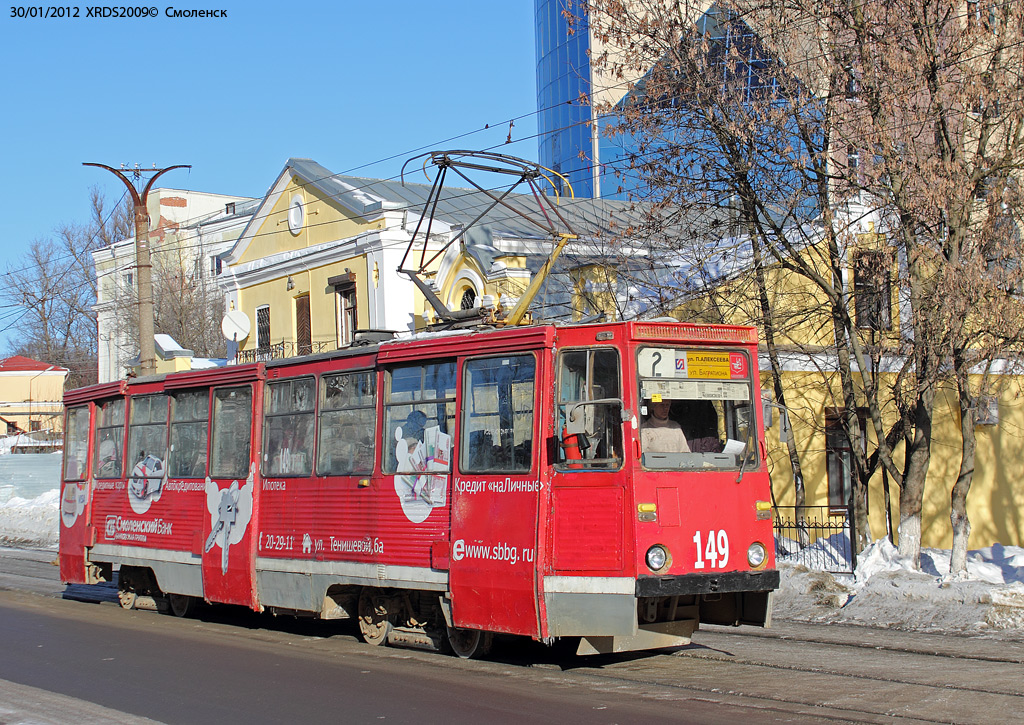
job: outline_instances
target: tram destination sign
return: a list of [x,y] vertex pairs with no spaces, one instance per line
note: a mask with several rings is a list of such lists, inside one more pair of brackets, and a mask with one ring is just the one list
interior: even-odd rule
[[748,365],[746,355],[736,352],[700,350],[682,350],[670,348],[656,348],[650,347],[641,349],[638,354],[638,365],[640,376],[646,378],[679,378],[711,380],[747,379],[748,375]]

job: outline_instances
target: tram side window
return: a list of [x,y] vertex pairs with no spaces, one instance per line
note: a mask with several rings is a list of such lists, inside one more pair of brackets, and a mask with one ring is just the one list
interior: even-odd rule
[[[560,354],[558,392],[558,424],[563,444],[560,448],[559,460],[576,466],[606,468],[618,468],[623,460],[621,380],[621,368],[617,350],[596,348],[566,351]],[[572,434],[581,432],[582,438]]]
[[229,478],[242,479],[248,476],[250,467],[252,408],[252,387],[246,386],[214,389],[210,476],[214,478]]
[[311,377],[268,384],[265,400],[265,413],[263,457],[263,474],[271,476],[309,476],[312,469],[312,462],[315,396],[315,380]]
[[531,469],[533,446],[536,362],[534,356],[530,354],[471,360],[466,363],[464,373],[465,392],[460,465],[461,470],[468,472],[525,472]]
[[450,471],[451,436],[455,423],[455,388],[456,374],[454,361],[406,366],[393,369],[388,373],[388,386],[385,397],[384,455],[383,468],[385,473],[416,473],[426,471]]
[[132,398],[129,421],[129,493],[141,499],[158,495],[164,479],[167,449],[168,399],[167,395],[153,395]]
[[340,475],[372,472],[374,457],[376,374],[370,371],[332,375],[325,375],[321,378],[320,393],[320,421],[317,470],[320,475]]
[[209,411],[209,395],[206,390],[181,392],[173,396],[171,432],[171,445],[169,459],[169,476],[177,478],[203,478],[206,473]]
[[65,428],[64,445],[64,480],[83,480],[86,476],[86,468],[89,432],[89,410],[87,406],[82,406],[68,409]]
[[123,477],[123,456],[125,413],[125,402],[122,397],[102,403],[98,406],[95,422],[96,430],[94,439],[95,443],[94,470],[95,476],[100,479],[110,479]]
[[137,463],[149,455],[162,461],[166,458],[167,446],[167,428],[168,398],[165,394],[132,398],[131,403],[129,426],[129,442],[130,462]]
[[129,428],[129,442],[130,462],[135,465],[149,457],[155,458],[162,463],[166,457],[167,437],[167,415],[168,397],[163,395],[132,398]]

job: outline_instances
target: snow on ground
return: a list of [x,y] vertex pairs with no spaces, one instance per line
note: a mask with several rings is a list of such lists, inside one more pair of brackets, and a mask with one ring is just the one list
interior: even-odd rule
[[4,491],[0,490],[0,546],[53,547],[57,546],[59,514],[59,492],[54,488],[32,499],[13,496],[6,499],[3,495]]
[[[821,569],[837,568],[849,546],[845,537],[831,537],[801,550],[791,541],[780,542],[782,551],[793,552],[778,559],[782,585],[774,600],[774,616],[781,620],[854,624],[882,628],[978,635],[1024,640],[1024,548],[997,544],[969,552],[967,577],[955,578],[948,576],[950,551],[925,548],[922,553],[920,570],[915,571],[887,539],[878,540],[859,555],[855,574],[833,574]],[[0,489],[0,546],[56,547],[59,522],[59,497],[56,488],[33,498],[14,497]]]
[[[967,576],[953,577],[949,575],[950,551],[926,548],[922,552],[920,570],[915,570],[886,538],[873,543],[860,554],[855,574],[835,574],[808,567],[806,562],[813,559],[806,550],[780,559],[781,587],[774,601],[774,616],[783,620],[853,624],[893,629],[997,636],[1024,640],[1024,548],[996,544],[987,548],[969,551]],[[825,561],[843,560],[835,550],[825,552]],[[827,549],[834,547],[836,541],[826,540],[812,546]]]

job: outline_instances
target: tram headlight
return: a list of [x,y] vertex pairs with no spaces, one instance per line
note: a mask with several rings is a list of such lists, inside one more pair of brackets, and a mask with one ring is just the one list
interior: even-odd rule
[[756,569],[762,567],[766,560],[766,551],[764,546],[758,542],[753,542],[748,548],[747,554],[748,562],[751,567]]
[[668,565],[669,558],[667,550],[662,545],[655,545],[650,547],[646,553],[646,562],[648,567],[653,571],[660,571]]

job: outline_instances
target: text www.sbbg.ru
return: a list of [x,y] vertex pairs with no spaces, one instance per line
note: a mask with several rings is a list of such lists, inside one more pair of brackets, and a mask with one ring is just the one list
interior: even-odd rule
[[503,562],[513,565],[519,562],[533,563],[535,556],[535,549],[531,547],[515,547],[502,542],[493,545],[473,543],[467,545],[463,539],[455,541],[452,546],[452,557],[456,562],[465,559],[485,560]]

